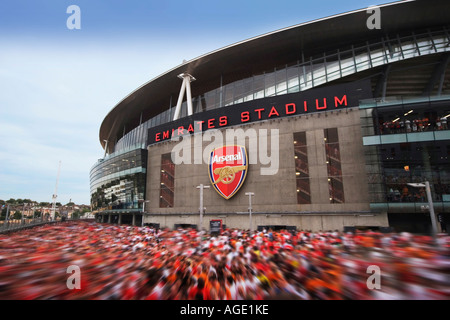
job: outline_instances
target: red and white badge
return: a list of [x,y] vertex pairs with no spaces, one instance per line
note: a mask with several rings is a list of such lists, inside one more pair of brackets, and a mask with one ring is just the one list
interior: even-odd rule
[[211,153],[209,164],[209,177],[214,188],[220,195],[226,199],[230,199],[241,187],[246,177],[248,168],[248,160],[245,146],[230,145],[232,146],[225,146],[214,149]]

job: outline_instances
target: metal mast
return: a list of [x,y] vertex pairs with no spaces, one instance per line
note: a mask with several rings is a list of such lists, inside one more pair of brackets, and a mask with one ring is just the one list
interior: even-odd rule
[[59,178],[61,165],[61,161],[59,161],[58,171],[57,176],[55,188],[55,192],[52,197],[53,202],[52,204],[51,219],[52,221],[55,220],[55,213],[56,205],[57,191]]

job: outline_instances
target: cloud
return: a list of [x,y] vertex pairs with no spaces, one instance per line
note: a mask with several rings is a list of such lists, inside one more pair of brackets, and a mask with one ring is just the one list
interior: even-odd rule
[[191,59],[210,50],[205,47],[183,48],[183,41],[174,46],[168,39],[153,38],[147,42],[132,40],[127,45],[102,41],[96,42],[88,39],[73,41],[69,39],[41,39],[29,38],[25,35],[18,38],[4,38],[4,48],[0,53],[0,137],[2,144],[0,148],[0,199],[19,198],[28,198],[38,201],[50,201],[55,187],[58,163],[62,162],[58,193],[58,202],[68,202],[70,198],[77,203],[89,203],[89,172],[93,165],[104,154],[98,139],[99,128],[105,116],[118,102],[141,85],[181,63],[183,59]]

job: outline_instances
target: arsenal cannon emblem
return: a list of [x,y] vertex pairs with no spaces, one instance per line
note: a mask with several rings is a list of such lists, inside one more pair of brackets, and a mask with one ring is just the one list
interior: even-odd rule
[[214,188],[220,195],[226,199],[230,199],[241,187],[246,177],[248,166],[248,162],[246,148],[243,146],[231,145],[233,146],[225,146],[214,149],[211,153],[209,164],[209,177]]

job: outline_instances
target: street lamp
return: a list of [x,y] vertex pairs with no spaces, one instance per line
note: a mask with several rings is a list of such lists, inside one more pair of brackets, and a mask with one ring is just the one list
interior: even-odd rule
[[202,184],[201,184],[195,188],[200,189],[200,205],[199,209],[200,215],[199,227],[199,231],[200,231],[203,223],[203,214],[205,209],[203,205],[203,189],[209,189],[210,187],[211,186],[206,186]]
[[407,183],[407,185],[414,187],[420,188],[421,187],[425,187],[427,195],[427,197],[429,205],[429,209],[432,226],[433,237],[435,238],[437,233],[437,225],[436,218],[433,205],[433,201],[432,201],[430,185],[428,181],[423,181],[425,182],[417,183]]
[[149,200],[145,200],[143,201],[142,214],[141,224],[142,228],[144,226],[144,222],[145,208],[145,203],[149,203],[151,201]]
[[252,203],[251,199],[254,194],[253,192],[246,192],[245,195],[249,196],[249,220],[250,232],[251,232],[253,228],[252,225]]

